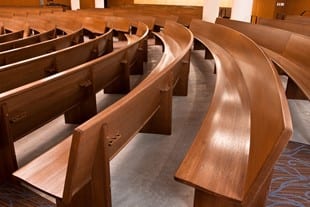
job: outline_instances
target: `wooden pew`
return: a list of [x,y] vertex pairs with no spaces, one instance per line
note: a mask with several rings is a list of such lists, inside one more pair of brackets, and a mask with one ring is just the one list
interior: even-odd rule
[[288,98],[309,99],[310,97],[310,62],[308,56],[310,53],[310,37],[283,30],[262,25],[255,25],[243,22],[236,21],[219,18],[215,22],[240,31],[252,39],[261,46],[274,63],[288,75],[289,79],[286,94]]
[[29,59],[21,61],[6,65],[0,67],[0,82],[3,82],[0,87],[0,93],[23,85],[31,82],[51,75],[68,69],[77,65],[82,64],[95,58],[99,57],[112,51],[113,49],[112,30],[103,35],[89,41],[50,53]]
[[213,54],[217,68],[217,79],[214,94],[208,112],[196,137],[175,175],[176,179],[195,188],[194,207],[210,206],[215,207],[246,207],[251,206],[264,207],[274,165],[288,141],[292,132],[291,120],[288,106],[280,80],[275,69],[270,61],[253,41],[236,31],[223,26],[197,20],[191,22],[190,28],[196,38],[204,44]]
[[[4,65],[9,64],[23,60],[41,55],[53,52],[59,50],[81,43],[83,40],[84,32],[85,34],[84,29],[82,29],[78,31],[77,32],[66,35],[48,40],[21,47],[15,48],[17,49],[8,50],[0,52],[0,66]],[[54,33],[54,37],[56,33],[56,31],[55,30]]]
[[310,24],[310,17],[306,16],[291,15],[287,15],[286,17],[285,15],[285,20],[291,21],[297,23],[306,24]]
[[277,28],[290,31],[296,33],[308,36],[310,36],[310,24],[304,24],[296,23],[291,21],[283,20],[268,19],[262,18],[258,18],[258,19],[257,23],[260,24]]
[[[0,65],[8,64],[19,61],[25,59],[62,49],[79,43],[83,41],[83,36],[87,36],[90,38],[94,38],[99,35],[104,34],[106,31],[105,22],[89,17],[89,18],[82,18],[83,24],[83,28],[76,32],[65,35],[58,38],[46,41],[41,42],[13,50],[6,51],[4,52],[0,52]],[[44,25],[45,21],[38,18],[36,23],[34,19],[31,19],[31,27],[37,31],[41,32],[50,28]],[[30,19],[27,19],[28,23]]]
[[22,38],[24,34],[24,30],[20,30],[20,31],[8,33],[4,34],[0,36],[0,44],[6,42]]
[[[171,133],[171,123],[169,123],[171,114],[172,94],[176,79],[182,70],[189,67],[189,54],[193,38],[191,33],[181,26],[174,23],[167,23],[165,30],[160,36],[166,48],[161,61],[154,69],[152,73],[127,95],[94,117],[75,129],[73,135],[69,137],[53,148],[14,173],[15,177],[56,198],[57,206],[78,206],[106,207],[111,206],[110,175],[109,162],[128,142],[137,133],[141,130],[164,133]],[[146,97],[149,99],[148,104],[146,104]],[[145,124],[149,127],[144,128]]]
[[51,30],[43,33],[31,36],[30,36],[26,38],[19,39],[3,43],[0,43],[0,52],[12,49],[21,47],[32,44],[52,39],[56,37],[55,34],[56,34],[55,30]]
[[[81,123],[91,117],[96,113],[96,105],[95,94],[104,88],[104,92],[127,93],[130,89],[129,73],[131,64],[140,45],[139,43],[147,36],[147,32],[137,41],[125,47],[70,69],[5,92],[0,93],[1,118],[0,135],[0,152],[2,159],[0,161],[0,183],[10,178],[11,173],[17,169],[17,165],[14,146],[14,142],[30,132],[34,130],[60,115],[65,113],[65,121],[68,123]],[[61,64],[66,63],[62,61]]]

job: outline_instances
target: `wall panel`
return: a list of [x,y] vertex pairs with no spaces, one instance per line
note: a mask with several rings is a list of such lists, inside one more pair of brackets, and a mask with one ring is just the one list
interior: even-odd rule
[[286,6],[285,10],[287,15],[301,15],[299,14],[306,10],[308,11],[307,14],[309,14],[310,12],[310,0],[287,0]]

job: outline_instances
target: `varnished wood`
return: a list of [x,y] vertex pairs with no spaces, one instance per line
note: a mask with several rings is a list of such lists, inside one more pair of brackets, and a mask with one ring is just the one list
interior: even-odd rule
[[[17,62],[13,64],[5,65],[0,67],[0,79],[3,83],[0,88],[0,92],[2,92],[19,87],[25,84],[32,82],[59,72],[64,71],[70,68],[86,62],[96,58],[104,54],[111,52],[110,43],[112,40],[112,30],[103,35],[95,39],[60,50],[50,53],[46,54],[30,59],[22,61]],[[72,43],[67,41],[70,45]]]
[[[134,58],[140,44],[148,34],[147,28],[140,39],[120,49],[96,59],[44,79],[39,80],[9,91],[0,94],[0,103],[7,105],[7,113],[1,117],[8,123],[6,136],[0,138],[12,142],[43,125],[61,114],[65,113],[65,118],[67,122],[79,124],[96,114],[96,104],[95,95],[98,91],[107,87],[120,77],[125,77],[124,72],[120,62],[126,62],[131,63]],[[7,153],[8,162],[16,163],[16,158]],[[66,64],[63,58],[60,64]],[[8,178],[9,177],[1,177],[1,181]],[[130,88],[129,81],[125,87]],[[126,77],[129,80],[129,71]],[[10,145],[12,150],[14,150],[13,145]],[[4,169],[9,171],[12,169]],[[128,57],[127,53],[131,54]]]
[[[195,139],[184,160],[176,173],[176,179],[192,186],[196,189],[194,206],[241,206],[264,206],[267,191],[273,166],[290,137],[292,132],[291,120],[287,103],[280,81],[272,64],[254,42],[238,32],[223,26],[197,20],[193,20],[190,27],[196,38],[208,47],[215,59],[217,70],[217,81],[212,101],[205,119]],[[273,103],[272,110],[269,102]]]
[[291,21],[283,20],[268,19],[262,18],[258,18],[258,19],[257,23],[260,24],[268,26],[286,30],[296,33],[308,36],[310,36],[310,24],[305,24],[295,23]]
[[264,50],[271,59],[293,80],[299,88],[306,96],[309,100],[310,94],[310,73],[308,69],[310,66],[310,62],[308,56],[310,52],[310,37],[279,29],[275,28],[268,27],[263,25],[255,25],[243,22],[236,21],[217,18],[216,22],[232,28],[237,30],[243,33],[252,39],[258,44],[263,47]]
[[[57,206],[80,206],[83,202],[87,201],[87,205],[95,207],[99,206],[103,206],[107,207],[111,206],[109,162],[133,137],[160,108],[166,107],[166,104],[161,102],[162,96],[171,103],[172,94],[170,91],[168,96],[161,94],[161,91],[168,91],[169,87],[174,85],[173,74],[178,72],[177,62],[181,62],[183,58],[188,58],[187,54],[190,50],[193,38],[190,32],[182,26],[174,23],[170,23],[165,26],[167,33],[163,32],[162,39],[165,43],[165,53],[160,63],[154,69],[152,73],[148,76],[137,86],[123,98],[113,104],[97,115],[75,129],[74,134],[57,146],[14,173],[14,175],[23,181],[28,183],[57,198]],[[46,166],[44,159],[49,159],[50,167],[57,167],[60,169],[67,169],[67,172],[61,171],[59,180],[56,174],[47,171],[36,173],[37,170],[41,170],[41,166]],[[170,45],[173,39],[170,35],[179,35],[182,31],[182,38]],[[53,184],[53,177],[59,181]],[[177,29],[180,33],[172,33]],[[179,51],[173,55],[171,51]],[[145,98],[148,97],[147,104]],[[76,201],[80,201],[77,205]]]

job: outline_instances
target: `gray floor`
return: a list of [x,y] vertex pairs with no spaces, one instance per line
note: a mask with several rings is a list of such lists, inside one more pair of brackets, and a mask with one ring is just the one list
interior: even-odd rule
[[[194,137],[200,126],[201,122],[207,111],[212,95],[214,87],[216,75],[213,74],[213,63],[203,59],[203,53],[200,51],[193,51],[192,56],[188,96],[184,97],[173,97],[173,131],[171,136],[148,134],[138,134],[111,162],[111,182],[113,207],[179,207],[188,207],[192,205],[193,189],[180,183],[176,182],[173,178],[175,172],[183,158]],[[24,138],[15,143],[18,160],[20,166],[26,163],[69,134],[75,126],[64,124],[63,117],[59,118]],[[293,139],[308,144],[310,143],[310,108],[309,101],[296,101],[290,100],[289,102],[292,113],[294,128],[294,134]],[[98,107],[101,111],[110,103],[118,99],[120,95],[103,95],[103,93],[98,93]],[[149,59],[149,64],[155,64],[160,56],[152,55],[152,53],[158,54],[158,47],[154,48],[150,51],[153,59]],[[133,81],[140,79],[137,76]]]

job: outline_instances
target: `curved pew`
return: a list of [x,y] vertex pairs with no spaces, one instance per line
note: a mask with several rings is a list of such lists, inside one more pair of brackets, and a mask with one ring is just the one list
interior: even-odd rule
[[[178,75],[183,70],[189,67],[189,54],[193,38],[191,33],[181,26],[174,23],[166,23],[163,33],[159,35],[165,46],[165,50],[160,62],[154,69],[151,74],[127,95],[103,111],[74,130],[73,135],[69,137],[46,153],[42,155],[14,173],[14,176],[27,183],[56,198],[57,206],[79,206],[106,207],[111,206],[110,179],[109,160],[126,145],[133,136],[141,130],[146,130],[155,131],[163,133],[170,133],[171,119],[171,111],[172,93],[175,82],[179,80]],[[149,127],[143,129],[143,126],[147,125],[153,122]],[[146,105],[145,98],[148,98],[149,102]],[[46,170],[53,169],[57,166],[57,170]]]
[[30,58],[59,50],[64,49],[64,48],[78,44],[82,42],[85,31],[82,29],[78,31],[77,32],[62,36],[58,38],[55,38],[37,43],[14,49],[0,52],[0,66],[6,65],[9,64]]
[[287,15],[286,17],[285,15],[285,20],[291,21],[296,23],[309,24],[310,24],[310,17],[306,16],[291,15]]
[[20,30],[22,31],[13,32],[4,34],[0,36],[0,43],[2,43],[18,39],[22,38],[24,34],[24,30]]
[[273,62],[283,70],[289,77],[286,93],[288,98],[307,98],[309,101],[310,95],[310,63],[308,55],[310,54],[310,37],[283,30],[262,25],[255,25],[243,22],[236,21],[219,18],[216,21],[216,23],[230,27],[243,33],[252,39],[261,46],[262,46],[267,55],[271,58]]
[[[147,36],[148,30],[144,33],[140,39],[135,42],[120,49],[62,72],[33,82],[11,90],[0,93],[1,122],[0,120],[0,151],[2,159],[0,161],[0,183],[6,179],[10,178],[10,174],[17,169],[17,165],[13,143],[28,133],[34,130],[60,115],[65,113],[65,121],[68,123],[81,123],[96,114],[96,105],[95,94],[102,89],[106,92],[116,92],[125,93],[130,90],[129,73],[131,65],[142,40]],[[59,63],[64,64],[64,62]]]
[[[58,50],[83,42],[83,36],[87,36],[92,39],[99,35],[105,34],[106,30],[105,22],[99,19],[88,17],[86,17],[80,20],[83,22],[83,29],[81,29],[76,32],[65,35],[59,37],[54,39],[41,42],[27,46],[16,49],[3,52],[0,52],[0,66],[3,65],[8,64],[29,58],[52,52]],[[38,17],[38,22],[31,24],[37,27],[31,26],[36,30],[40,32],[41,30],[46,28],[46,26],[42,25],[45,21],[41,20]]]
[[[48,21],[39,19],[39,18],[35,20],[30,18],[26,19],[14,18],[14,19],[9,21],[18,21],[25,29],[26,27],[26,32],[23,36],[21,36],[25,38],[21,38],[13,40],[0,43],[0,52],[32,44],[36,43],[55,38],[56,36],[56,30],[55,25]],[[25,35],[27,33],[26,37]]]
[[281,29],[290,31],[296,33],[308,36],[310,36],[310,24],[305,24],[295,23],[291,21],[283,20],[268,19],[262,18],[258,18],[257,24],[259,24],[273,27]]
[[112,29],[110,31],[99,37],[91,40],[87,42],[81,43],[64,49],[25,60],[6,65],[0,67],[0,82],[4,83],[0,87],[0,93],[23,85],[31,82],[51,75],[68,69],[77,65],[84,63],[100,56],[108,53],[113,50],[112,41]]
[[194,207],[210,206],[215,207],[242,207],[249,206],[264,207],[274,165],[288,141],[292,132],[291,120],[287,102],[280,81],[272,64],[255,43],[241,33],[223,26],[197,20],[192,20],[190,28],[196,39],[202,42],[213,54],[217,68],[217,79],[214,94],[207,114],[197,134],[193,143],[176,173],[175,178],[179,181],[189,185],[195,188]]

